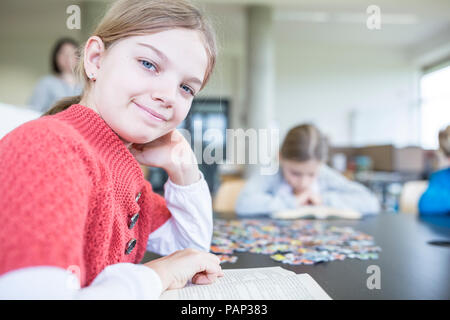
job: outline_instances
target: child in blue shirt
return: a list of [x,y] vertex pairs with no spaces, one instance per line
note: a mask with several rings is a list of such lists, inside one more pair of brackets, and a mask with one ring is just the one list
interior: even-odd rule
[[446,158],[447,168],[443,169],[432,174],[429,181],[429,185],[427,189],[421,197],[419,201],[419,211],[421,215],[446,215],[450,214],[450,125],[445,129],[441,130],[439,133],[439,140],[440,150]]

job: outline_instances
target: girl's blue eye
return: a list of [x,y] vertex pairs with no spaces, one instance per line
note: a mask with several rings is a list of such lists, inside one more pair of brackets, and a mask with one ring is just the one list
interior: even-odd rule
[[156,69],[155,65],[150,62],[145,60],[141,60],[141,64],[146,68],[150,70],[150,69],[154,68],[155,71]]
[[181,86],[183,90],[192,95],[194,95],[194,93],[192,89],[185,85],[183,85]]
[[[152,68],[156,71],[157,70],[155,65],[152,63],[146,60],[140,60],[140,63],[147,69],[151,70]],[[181,88],[186,92],[194,96],[194,91],[189,87],[185,85],[181,85]]]

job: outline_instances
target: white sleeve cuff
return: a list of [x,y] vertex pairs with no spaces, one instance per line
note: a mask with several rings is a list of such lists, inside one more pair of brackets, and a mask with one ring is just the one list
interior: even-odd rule
[[187,185],[179,185],[174,183],[169,177],[167,181],[164,186],[165,193],[166,191],[167,188],[181,191],[189,193],[194,193],[202,189],[206,186],[208,189],[208,186],[204,177],[203,173],[199,170],[200,176],[199,180],[191,184]]
[[194,248],[205,251],[209,251],[212,237],[212,201],[208,186],[202,174],[200,180],[188,186],[175,185],[172,181],[168,180],[164,187],[166,204],[172,216],[168,221],[150,235],[147,246],[147,250],[158,253],[162,255],[166,255],[178,250],[189,248]]
[[0,299],[45,299],[78,299],[82,300],[95,299],[158,299],[162,291],[162,286],[161,279],[155,271],[146,266],[129,263],[118,263],[107,267],[100,273],[88,287],[80,289],[80,284],[78,278],[72,273],[60,267],[48,266],[39,266],[23,268],[6,273],[0,277]]
[[154,270],[146,266],[137,264],[127,263],[118,263],[107,267],[96,277],[89,287],[82,289],[81,299],[95,299],[99,296],[103,299],[158,299],[162,292],[162,283],[160,278]]

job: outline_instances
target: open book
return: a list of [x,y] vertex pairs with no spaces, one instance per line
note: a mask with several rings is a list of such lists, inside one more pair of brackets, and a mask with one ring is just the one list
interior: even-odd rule
[[270,267],[266,268],[232,269],[223,270],[225,275],[212,284],[208,285],[196,285],[189,283],[184,288],[166,291],[161,295],[160,299],[167,300],[201,300],[205,299],[210,300],[332,300],[327,294],[312,277],[307,274],[296,274],[280,267]]
[[361,213],[350,209],[340,209],[331,207],[321,206],[304,206],[299,208],[279,211],[272,214],[271,217],[277,219],[292,219],[305,218],[328,219],[332,218],[347,219],[359,219],[362,217]]

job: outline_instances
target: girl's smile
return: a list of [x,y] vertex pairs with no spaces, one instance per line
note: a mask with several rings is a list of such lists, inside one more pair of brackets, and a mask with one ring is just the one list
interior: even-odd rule
[[143,110],[146,114],[147,118],[152,119],[152,121],[162,122],[166,122],[170,120],[170,118],[163,115],[153,110],[152,108],[144,106],[140,104],[135,101],[132,102],[140,109]]

